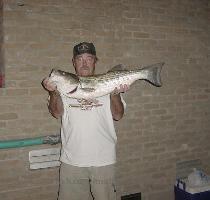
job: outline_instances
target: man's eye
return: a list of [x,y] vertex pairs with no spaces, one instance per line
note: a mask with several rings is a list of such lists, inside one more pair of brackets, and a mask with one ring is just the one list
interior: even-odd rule
[[92,62],[94,60],[92,58],[88,58],[87,60],[88,62]]
[[81,61],[83,59],[81,57],[77,57],[76,60]]

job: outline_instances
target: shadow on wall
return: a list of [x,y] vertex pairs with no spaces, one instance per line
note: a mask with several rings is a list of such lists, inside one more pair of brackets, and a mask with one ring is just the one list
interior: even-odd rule
[[5,80],[4,79],[5,75],[4,74],[4,63],[3,48],[3,1],[0,1],[0,88],[3,87],[4,87]]

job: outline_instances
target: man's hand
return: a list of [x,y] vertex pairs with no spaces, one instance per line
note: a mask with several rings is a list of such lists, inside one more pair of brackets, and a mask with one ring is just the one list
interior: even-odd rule
[[113,95],[117,95],[118,94],[127,92],[129,90],[129,86],[126,84],[122,85],[121,83],[119,88],[116,87],[114,90],[111,94]]
[[52,92],[56,90],[57,88],[55,84],[49,81],[49,77],[47,77],[43,79],[42,84],[45,89],[50,92]]

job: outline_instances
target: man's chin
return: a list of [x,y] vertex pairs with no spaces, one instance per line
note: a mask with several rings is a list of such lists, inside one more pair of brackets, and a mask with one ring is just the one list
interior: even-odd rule
[[90,76],[91,75],[89,71],[83,71],[78,75],[83,76]]

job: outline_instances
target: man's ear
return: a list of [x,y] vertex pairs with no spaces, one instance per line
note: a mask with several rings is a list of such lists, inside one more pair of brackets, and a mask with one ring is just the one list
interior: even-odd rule
[[98,59],[95,55],[95,63],[97,63]]
[[74,58],[72,58],[72,62],[73,66],[75,66],[75,62]]

